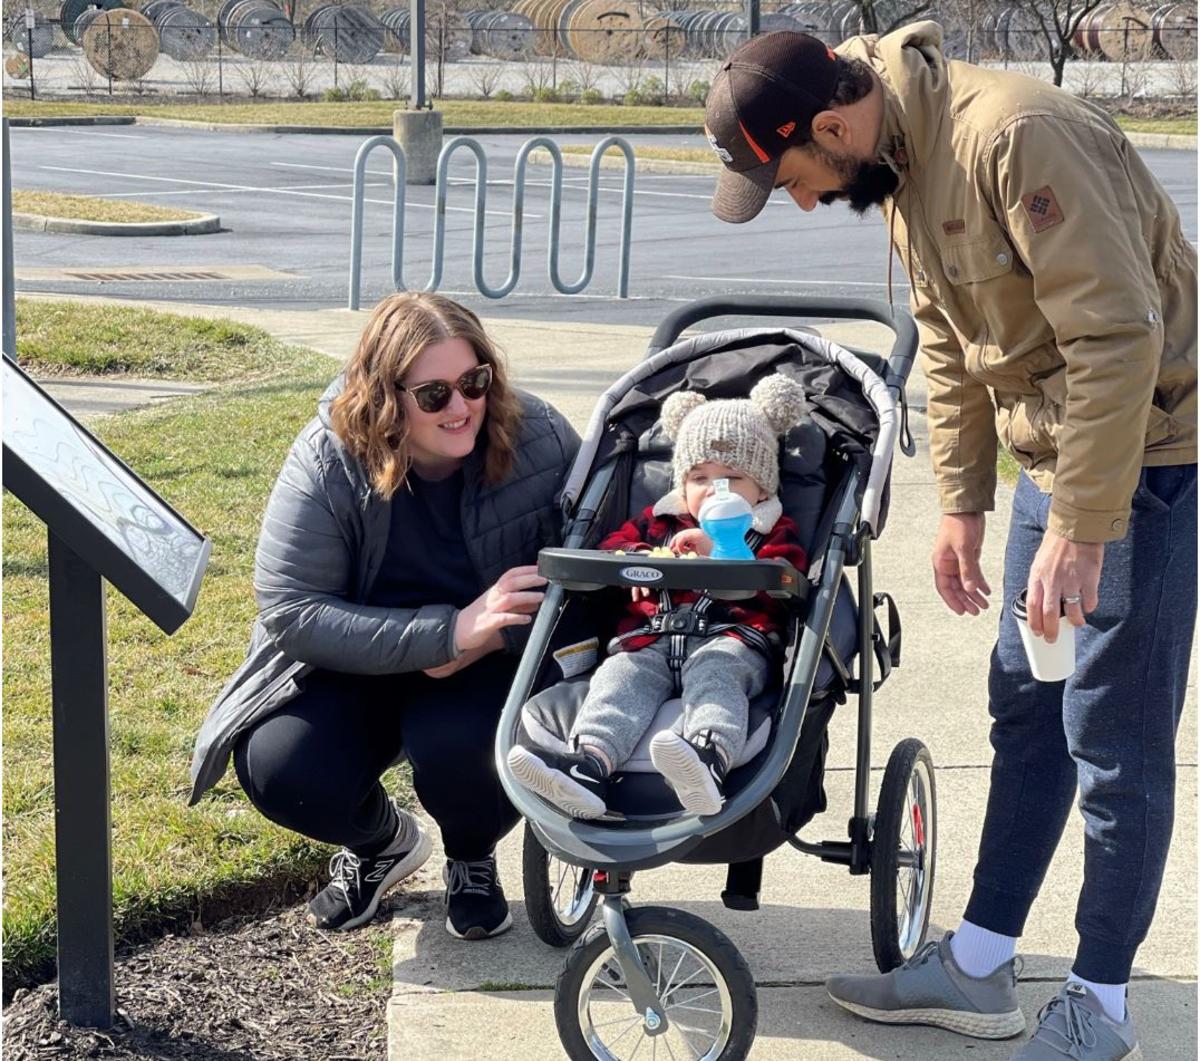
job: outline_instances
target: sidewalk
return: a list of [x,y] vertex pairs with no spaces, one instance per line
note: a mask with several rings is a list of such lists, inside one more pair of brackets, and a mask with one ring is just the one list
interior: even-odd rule
[[[937,515],[936,494],[924,446],[924,381],[911,380],[912,427],[921,451],[913,461],[897,456],[888,530],[875,547],[876,588],[895,595],[905,626],[904,663],[877,697],[872,758],[874,788],[894,743],[913,734],[929,744],[938,770],[938,856],[932,933],[954,926],[967,899],[990,767],[985,678],[996,613],[974,619],[954,617],[934,595],[926,561]],[[718,898],[725,878],[721,867],[669,867],[637,876],[631,898],[635,904],[662,903],[693,911],[727,932],[749,963],[759,985],[760,1019],[753,1057],[830,1061],[857,1057],[931,1059],[970,1056],[983,1061],[1009,1058],[1015,1045],[968,1040],[931,1029],[878,1027],[853,1018],[830,1003],[820,984],[832,972],[873,969],[867,917],[869,881],[786,848],[767,858],[761,911],[751,914],[726,911]],[[442,928],[440,858],[435,856],[395,899],[394,993],[389,1009],[390,1061],[460,1058],[562,1058],[550,1001],[565,955],[540,943],[529,929],[521,899],[521,829],[500,845],[501,875],[513,906],[514,931],[494,940],[470,945],[453,939]],[[1178,1061],[1196,1057],[1196,723],[1194,681],[1180,737],[1175,839],[1154,927],[1140,953],[1130,997],[1147,1059]],[[484,321],[508,353],[516,380],[556,404],[581,429],[600,390],[640,359],[649,329],[504,320]],[[1073,815],[1024,939],[1023,1007],[1030,1022],[1068,970],[1074,945],[1073,906],[1082,877],[1082,822]],[[230,317],[264,327],[282,340],[310,345],[339,359],[351,351],[366,314],[339,310],[284,312],[146,303],[171,312]],[[806,829],[808,839],[842,839],[851,803],[855,724],[853,701],[834,717],[826,782],[830,809]],[[982,562],[994,588],[999,584],[1011,491],[1001,487]],[[873,324],[827,328],[831,339],[874,349],[887,331]]]

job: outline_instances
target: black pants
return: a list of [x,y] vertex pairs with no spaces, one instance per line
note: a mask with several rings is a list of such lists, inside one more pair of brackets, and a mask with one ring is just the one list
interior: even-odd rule
[[239,781],[252,802],[268,819],[311,838],[351,849],[362,857],[379,852],[390,842],[395,824],[380,775],[404,752],[411,764],[417,798],[440,827],[447,858],[470,860],[485,858],[519,818],[502,790],[494,766],[494,742],[497,723],[515,668],[515,660],[497,652],[445,679],[431,679],[420,672],[378,677],[318,671],[305,678],[301,694],[247,732],[236,745],[234,760]]

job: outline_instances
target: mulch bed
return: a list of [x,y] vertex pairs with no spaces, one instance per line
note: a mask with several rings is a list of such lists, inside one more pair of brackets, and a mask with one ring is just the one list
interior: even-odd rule
[[25,1061],[66,1058],[189,1059],[196,1061],[377,1061],[386,1057],[386,1005],[390,990],[391,908],[385,901],[375,921],[352,933],[323,934],[306,925],[304,903],[275,914],[232,918],[191,935],[170,937],[118,954],[114,972],[119,1016],[115,1027],[106,1031],[72,1028],[58,1018],[56,983],[17,992],[3,1015],[3,1051],[6,1061]]

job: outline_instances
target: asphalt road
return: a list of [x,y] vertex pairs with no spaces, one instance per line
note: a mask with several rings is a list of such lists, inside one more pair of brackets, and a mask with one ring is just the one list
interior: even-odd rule
[[[18,289],[279,308],[317,308],[345,305],[348,285],[352,166],[362,137],[331,135],[252,135],[136,127],[12,129],[13,186],[123,198],[220,214],[224,230],[214,235],[164,238],[103,237],[17,232],[13,241]],[[886,298],[888,269],[887,236],[878,216],[859,220],[840,204],[805,215],[780,192],[749,225],[720,224],[709,212],[712,176],[639,174],[635,192],[630,300],[614,299],[621,224],[621,173],[602,172],[595,277],[583,296],[557,296],[547,278],[546,253],[549,224],[549,167],[531,165],[525,202],[523,270],[517,292],[498,303],[478,296],[471,281],[474,159],[464,150],[452,165],[443,289],[489,315],[651,324],[680,302],[711,294],[789,293]],[[489,156],[485,277],[497,286],[509,272],[513,159],[526,136],[480,136]],[[366,306],[391,290],[391,166],[386,152],[377,151],[368,164],[362,300]],[[409,187],[404,275],[408,287],[422,287],[430,277],[434,189]],[[1149,151],[1144,156],[1179,206],[1188,238],[1197,240],[1197,157],[1188,151]],[[570,282],[582,271],[587,194],[587,171],[569,168],[564,179],[561,273]],[[210,271],[257,265],[264,279],[166,281],[71,279],[60,271],[152,269]],[[630,141],[704,147],[699,137],[629,136]],[[898,300],[908,295],[901,268],[892,267]],[[594,144],[595,135],[561,135],[558,142]]]

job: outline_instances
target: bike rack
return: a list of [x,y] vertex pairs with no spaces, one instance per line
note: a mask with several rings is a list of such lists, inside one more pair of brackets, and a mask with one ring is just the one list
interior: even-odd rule
[[[475,156],[476,170],[473,245],[473,277],[476,288],[487,298],[500,299],[508,295],[519,282],[522,260],[525,183],[529,157],[539,147],[550,154],[552,162],[550,225],[547,265],[549,278],[555,289],[562,294],[576,294],[588,286],[594,273],[600,161],[603,155],[613,146],[624,154],[621,246],[618,277],[618,298],[628,298],[635,163],[632,147],[623,137],[609,136],[598,143],[591,156],[589,170],[584,269],[576,281],[563,281],[559,267],[563,166],[561,150],[552,139],[537,136],[523,144],[515,161],[509,274],[498,288],[486,283],[483,265],[487,192],[487,156],[481,144],[473,138],[462,136],[449,141],[440,152],[436,177],[436,209],[431,277],[421,291],[435,291],[441,284],[444,268],[449,163],[456,150],[467,149]],[[403,275],[406,158],[402,147],[391,135],[371,136],[359,148],[354,164],[350,270],[348,308],[357,311],[360,303],[363,215],[367,156],[377,147],[386,147],[393,156],[392,284],[396,291],[409,289]]]

